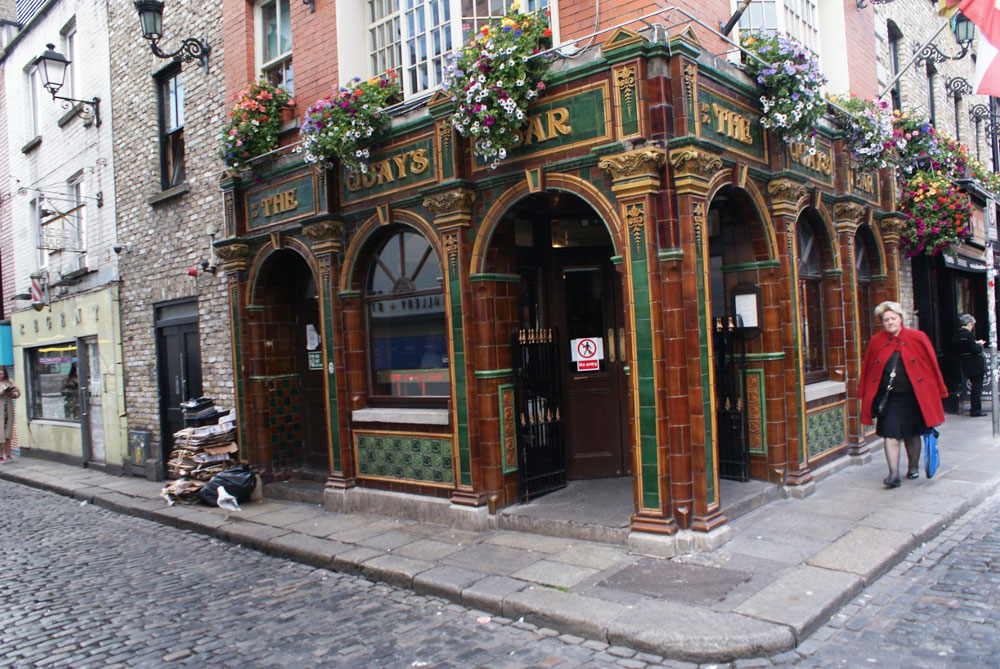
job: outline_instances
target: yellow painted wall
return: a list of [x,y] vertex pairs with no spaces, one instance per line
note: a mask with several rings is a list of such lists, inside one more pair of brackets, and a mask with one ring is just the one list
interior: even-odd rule
[[103,443],[106,463],[112,467],[120,467],[127,455],[127,427],[124,408],[121,344],[117,286],[106,286],[101,289],[56,300],[38,312],[31,309],[22,310],[11,314],[15,377],[22,394],[15,407],[15,427],[19,447],[55,454],[76,460],[83,460],[84,455],[80,422],[28,419],[29,389],[25,351],[36,347],[64,343],[75,343],[80,338],[96,336],[100,362],[100,381],[102,404]]

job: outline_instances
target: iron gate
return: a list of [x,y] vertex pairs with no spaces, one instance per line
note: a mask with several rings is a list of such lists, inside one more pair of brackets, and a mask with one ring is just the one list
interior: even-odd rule
[[517,440],[520,465],[519,469],[521,501],[525,502],[534,497],[566,486],[566,470],[563,426],[559,404],[561,397],[561,377],[558,338],[553,329],[516,329],[512,336],[513,365],[516,380]]
[[741,481],[748,481],[750,477],[749,433],[746,409],[747,401],[744,381],[747,367],[745,338],[737,316],[736,321],[731,317],[714,319],[714,332],[716,408],[716,426],[718,442],[719,477]]

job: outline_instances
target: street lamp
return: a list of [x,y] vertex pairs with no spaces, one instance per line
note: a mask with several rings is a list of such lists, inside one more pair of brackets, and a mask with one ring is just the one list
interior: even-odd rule
[[929,43],[920,48],[915,50],[916,55],[915,64],[919,67],[922,63],[933,62],[938,63],[950,60],[959,60],[965,57],[971,47],[974,36],[974,24],[963,13],[959,12],[951,20],[951,30],[961,49],[957,55],[949,56],[941,51],[936,45]]
[[190,62],[196,60],[207,69],[207,61],[211,48],[207,41],[189,37],[182,40],[181,46],[175,51],[168,53],[161,51],[157,43],[163,37],[162,18],[164,4],[163,0],[134,0],[134,5],[138,13],[143,36],[150,44],[152,53],[159,58],[170,58],[178,62]]
[[40,75],[42,86],[52,95],[53,99],[63,101],[63,107],[69,109],[73,103],[90,107],[93,114],[95,125],[99,127],[101,123],[99,108],[100,99],[96,96],[90,100],[81,100],[56,95],[64,83],[66,70],[71,61],[61,54],[55,51],[54,44],[48,43],[46,51],[32,62]]

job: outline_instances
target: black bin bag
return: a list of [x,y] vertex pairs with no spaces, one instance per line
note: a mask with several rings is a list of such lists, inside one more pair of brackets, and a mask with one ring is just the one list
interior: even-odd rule
[[256,484],[256,479],[249,465],[243,464],[214,475],[205,486],[198,491],[198,498],[210,506],[217,506],[218,494],[217,490],[220,486],[224,487],[227,493],[235,497],[240,504],[249,500]]

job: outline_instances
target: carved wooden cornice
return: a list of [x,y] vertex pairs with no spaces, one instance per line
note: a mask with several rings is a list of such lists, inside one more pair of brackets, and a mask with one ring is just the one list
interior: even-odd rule
[[238,271],[246,268],[247,261],[249,254],[249,248],[247,244],[239,243],[234,243],[215,247],[215,255],[221,262],[222,267],[224,271]]
[[599,161],[599,168],[609,172],[614,182],[641,177],[658,177],[660,168],[666,163],[666,152],[661,148],[650,147],[608,156]]
[[807,194],[807,189],[805,185],[799,182],[788,179],[777,179],[769,182],[767,188],[771,201],[775,208],[792,209],[797,206],[798,201]]
[[868,211],[867,207],[857,203],[851,202],[840,202],[835,204],[833,208],[836,227],[837,231],[853,234],[864,220]]
[[424,199],[423,206],[438,216],[471,213],[476,193],[467,189],[456,189],[430,195]]

